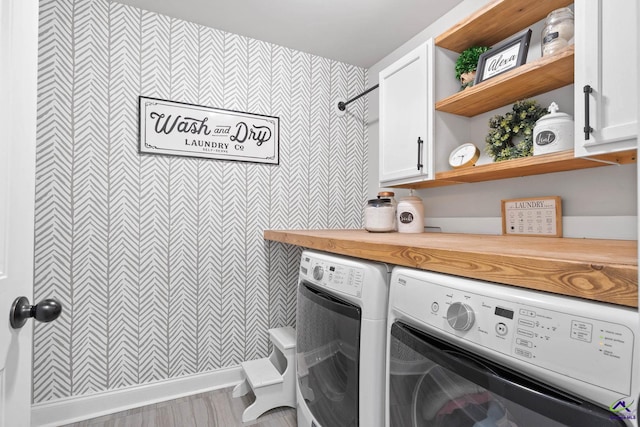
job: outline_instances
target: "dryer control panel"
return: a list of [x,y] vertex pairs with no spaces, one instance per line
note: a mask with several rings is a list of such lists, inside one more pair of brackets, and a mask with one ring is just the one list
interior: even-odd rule
[[364,269],[351,266],[346,266],[339,263],[311,258],[306,259],[308,260],[303,259],[301,263],[301,275],[313,282],[324,287],[349,295],[356,297],[361,297],[365,274]]
[[634,313],[631,309],[490,283],[420,271],[415,275],[394,275],[392,279],[390,301],[392,308],[418,321],[423,329],[432,330],[463,346],[501,353],[503,359],[514,359],[626,396],[630,394],[634,336],[632,328],[635,321]]

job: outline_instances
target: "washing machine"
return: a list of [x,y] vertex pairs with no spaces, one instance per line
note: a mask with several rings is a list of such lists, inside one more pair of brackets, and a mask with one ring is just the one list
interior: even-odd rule
[[570,427],[637,426],[638,393],[637,310],[630,308],[425,271],[395,267],[391,277],[388,323],[386,402],[386,425],[393,427],[452,427]]
[[384,403],[386,324],[390,269],[387,265],[358,259],[305,250],[301,257],[297,296],[296,337],[297,415],[299,427],[375,427],[384,425]]

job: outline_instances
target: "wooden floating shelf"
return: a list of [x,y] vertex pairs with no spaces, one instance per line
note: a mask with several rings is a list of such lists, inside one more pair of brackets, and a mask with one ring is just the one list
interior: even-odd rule
[[436,45],[459,53],[468,47],[477,46],[492,46],[521,30],[543,19],[553,10],[573,4],[573,0],[540,0],[529,2],[525,2],[521,0],[495,0],[452,27],[434,40]]
[[636,150],[630,150],[596,156],[592,158],[575,158],[573,149],[555,153],[521,158],[487,164],[461,169],[437,172],[434,180],[425,181],[396,186],[402,188],[411,188],[415,189],[430,188],[466,183],[481,182],[536,175],[574,170],[607,166],[613,164],[627,164],[636,162]]
[[552,56],[543,57],[497,76],[436,102],[435,110],[470,117],[510,104],[523,99],[553,90],[574,83],[574,47],[573,45]]

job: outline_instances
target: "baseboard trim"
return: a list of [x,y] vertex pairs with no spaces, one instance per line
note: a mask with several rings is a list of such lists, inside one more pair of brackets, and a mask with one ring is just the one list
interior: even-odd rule
[[232,386],[242,381],[242,370],[239,366],[214,371],[155,382],[147,384],[83,396],[67,398],[49,402],[34,404],[31,408],[31,425],[41,427],[53,427],[93,418],[164,401]]

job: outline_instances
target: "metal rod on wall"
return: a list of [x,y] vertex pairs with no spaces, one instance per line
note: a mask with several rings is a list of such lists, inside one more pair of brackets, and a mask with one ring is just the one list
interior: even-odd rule
[[338,109],[341,111],[345,111],[347,105],[352,102],[358,99],[379,87],[379,84],[377,84],[366,90],[362,93],[351,99],[343,102],[343,101],[338,102]]

